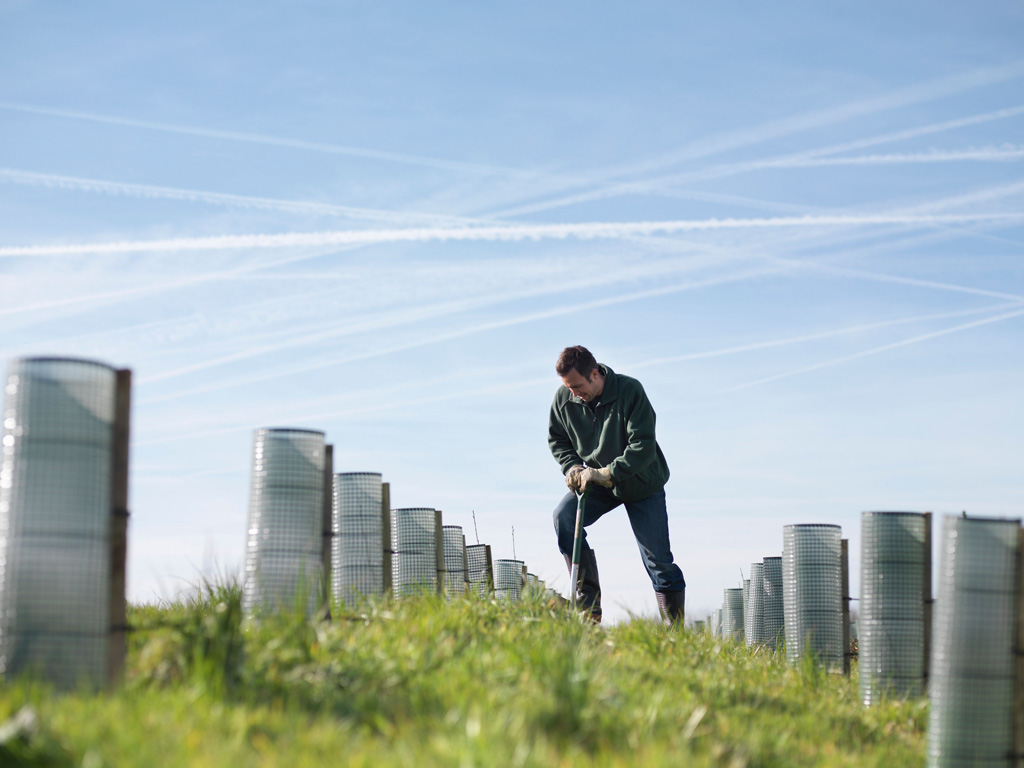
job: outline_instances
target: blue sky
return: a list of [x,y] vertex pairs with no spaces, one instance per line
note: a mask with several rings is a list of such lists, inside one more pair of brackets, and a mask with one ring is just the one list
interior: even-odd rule
[[[568,582],[549,518],[564,486],[544,440],[559,350],[584,343],[606,364],[643,382],[658,413],[659,438],[673,472],[668,491],[673,549],[686,574],[691,617],[713,610],[754,560],[781,553],[784,524],[839,523],[850,540],[852,592],[858,594],[860,512],[885,509],[934,511],[936,541],[944,514],[1024,515],[1024,345],[1024,7],[1019,3],[665,3],[125,3],[61,4],[0,0],[0,359],[47,353],[92,357],[134,370],[129,596],[136,601],[169,597],[211,572],[238,569],[245,537],[252,430],[266,425],[322,429],[335,447],[336,471],[380,471],[397,506],[431,506],[478,538],[564,592]],[[657,610],[623,511],[591,528],[611,620]]]

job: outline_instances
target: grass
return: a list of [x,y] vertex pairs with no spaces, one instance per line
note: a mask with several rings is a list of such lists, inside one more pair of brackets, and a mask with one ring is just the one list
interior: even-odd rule
[[606,628],[583,623],[566,609],[537,600],[511,605],[478,599],[445,602],[428,597],[369,605],[359,612],[336,610],[332,623],[309,622],[294,613],[265,617],[258,625],[243,622],[237,587],[208,585],[193,599],[163,607],[132,607],[132,633],[125,684],[113,694],[81,692],[60,694],[27,680],[0,683],[0,765],[100,768],[106,766],[187,767],[422,766],[867,766],[924,766],[926,703],[892,700],[866,710],[859,702],[856,679],[824,673],[812,664],[789,667],[783,656],[640,619]]

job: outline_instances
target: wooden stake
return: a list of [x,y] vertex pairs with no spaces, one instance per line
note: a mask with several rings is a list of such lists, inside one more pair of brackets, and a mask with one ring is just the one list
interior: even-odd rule
[[444,575],[446,571],[446,566],[444,556],[442,514],[441,510],[435,510],[435,535],[436,557],[437,579],[436,591],[439,596],[443,596],[444,592]]
[[391,595],[393,590],[392,565],[392,542],[390,496],[390,488],[389,483],[382,483],[381,507],[382,523],[381,527],[383,555],[382,564],[383,572],[382,576],[383,596]]
[[1019,768],[1024,764],[1024,655],[1022,651],[1024,647],[1024,528],[1018,528],[1017,550],[1015,554],[1016,618],[1013,648],[1014,668],[1013,743],[1013,764]]
[[842,628],[843,656],[843,674],[849,676],[851,672],[851,661],[852,653],[850,645],[850,607],[849,584],[849,566],[848,539],[841,539],[841,569],[842,591]]
[[923,662],[922,679],[923,692],[927,693],[930,681],[930,665],[932,622],[932,615],[934,603],[932,588],[932,512],[924,512],[924,559],[922,579],[923,589]]
[[111,514],[109,540],[110,572],[109,591],[109,628],[107,678],[107,688],[114,689],[122,682],[126,655],[126,635],[127,627],[126,604],[126,571],[128,508],[131,390],[131,369],[116,370],[114,420],[112,432],[111,493]]
[[327,444],[325,448],[321,520],[321,613],[325,619],[330,620],[331,588],[331,572],[333,529],[333,445]]

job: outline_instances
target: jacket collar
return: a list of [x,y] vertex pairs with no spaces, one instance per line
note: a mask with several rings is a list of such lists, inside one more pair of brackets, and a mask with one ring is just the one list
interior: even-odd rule
[[604,388],[600,397],[601,403],[606,403],[614,401],[617,397],[617,375],[613,372],[611,368],[603,364],[599,364],[598,367],[605,376],[605,383]]

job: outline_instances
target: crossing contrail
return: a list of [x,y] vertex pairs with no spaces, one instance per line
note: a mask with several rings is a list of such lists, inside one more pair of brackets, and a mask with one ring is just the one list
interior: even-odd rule
[[764,168],[784,168],[913,164],[924,164],[972,161],[987,162],[1006,162],[1024,159],[1024,148],[1014,147],[1009,148],[990,147],[978,149],[934,151],[917,153],[897,153],[844,157],[801,158],[764,163]]
[[9,168],[0,168],[0,182],[127,196],[145,199],[168,199],[253,209],[270,210],[308,214],[339,216],[364,220],[393,223],[404,222],[466,224],[473,220],[455,216],[389,211],[307,201],[295,201],[130,183],[115,182],[88,178],[38,173]]
[[530,203],[497,211],[492,214],[495,218],[505,218],[535,213],[586,202],[630,194],[666,194],[673,185],[715,179],[775,168],[799,167],[815,159],[937,133],[1009,118],[1024,114],[1024,104],[962,118],[958,118],[819,147],[776,157],[732,163],[725,163],[693,171],[688,171],[632,181],[623,181],[559,198]]
[[886,225],[929,226],[959,224],[1006,224],[1024,220],[1024,211],[999,213],[930,214],[897,213],[817,215],[765,218],[742,218],[625,222],[591,222],[575,223],[328,231],[308,233],[263,234],[68,244],[0,247],[0,257],[81,255],[147,252],[169,252],[323,246],[360,245],[408,242],[446,242],[469,241],[511,242],[528,240],[597,239],[617,239],[630,236],[723,230],[852,227]]
[[274,146],[332,154],[345,155],[445,170],[472,172],[476,174],[498,174],[516,177],[533,178],[544,175],[536,172],[467,162],[447,160],[386,151],[227,130],[211,129],[114,116],[7,101],[0,101],[0,109],[137,128],[156,131],[240,142]]
[[958,325],[937,331],[916,336],[896,342],[876,347],[856,353],[835,358],[727,388],[722,392],[732,392],[836,365],[894,349],[926,341],[993,323],[1000,322],[1024,315],[1024,309],[1019,309],[992,317]]

